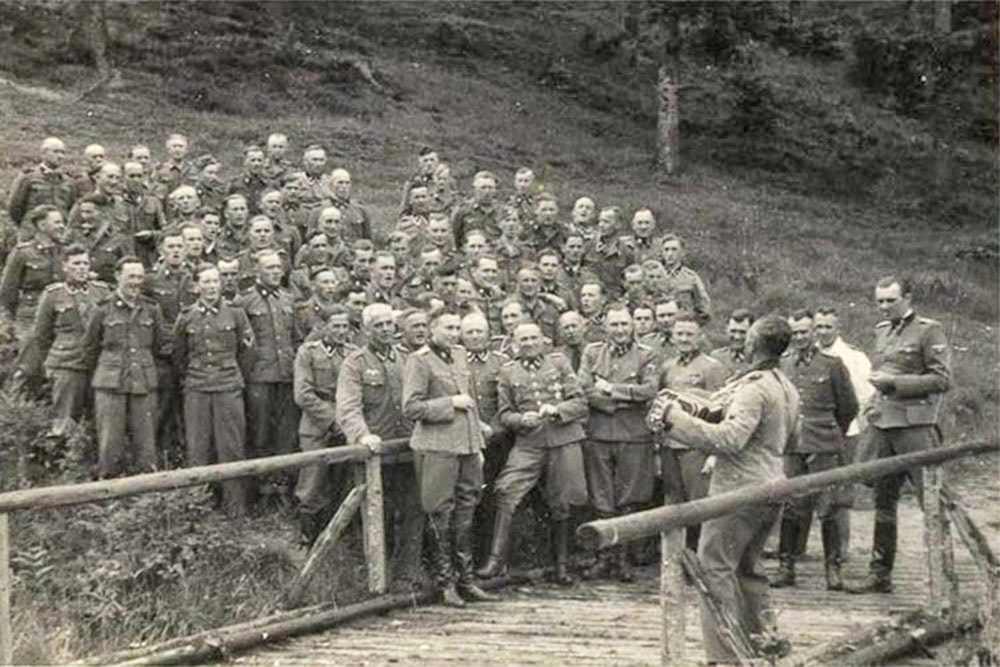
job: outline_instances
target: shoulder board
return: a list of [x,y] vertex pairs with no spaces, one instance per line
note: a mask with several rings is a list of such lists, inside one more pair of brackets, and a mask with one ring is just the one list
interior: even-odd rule
[[318,340],[309,340],[303,345],[307,348],[315,348],[320,346],[322,341]]
[[503,341],[506,337],[507,336],[501,335],[493,335],[495,336],[491,336],[490,340],[493,341],[499,342]]
[[725,356],[728,349],[727,347],[722,347],[714,349],[707,354],[714,359],[718,360],[720,356]]
[[502,364],[502,367],[507,367],[515,365],[515,360],[511,358],[507,358]]
[[194,308],[196,304],[192,303],[181,307],[180,312],[182,313],[186,313],[190,311]]
[[917,322],[923,325],[937,325],[940,323],[935,320],[930,318],[920,317],[919,316],[915,318]]
[[93,280],[89,282],[93,286],[98,287],[104,289],[113,289],[112,285],[104,281],[97,280]]
[[879,322],[874,326],[877,328],[890,327],[892,322],[888,320],[884,320]]
[[793,355],[793,350],[789,349],[785,349],[787,350],[781,354],[782,359],[783,358],[790,357]]
[[819,354],[825,357],[832,359],[839,359],[838,355],[832,352],[827,349],[822,348],[818,348]]
[[25,174],[30,174],[38,170],[38,165],[28,165],[23,167],[22,172]]
[[596,349],[606,345],[606,343],[602,341],[598,341],[589,343],[584,347],[584,351],[591,349]]
[[562,360],[569,361],[568,357],[561,351],[557,350],[554,350],[546,354],[550,359],[557,360]]
[[412,354],[419,355],[425,355],[430,353],[430,348],[428,345],[424,345],[413,352]]
[[645,343],[640,341],[636,341],[635,345],[637,349],[649,352],[654,352],[653,348],[649,345]]
[[43,290],[46,292],[51,292],[56,290],[65,286],[65,282],[57,282],[49,285]]
[[744,382],[754,382],[759,380],[763,378],[764,374],[759,371],[754,371],[749,373],[748,373],[741,378]]
[[462,345],[460,344],[456,344],[452,346],[452,349],[461,352],[466,352],[466,348]]
[[490,351],[490,353],[498,359],[501,363],[505,363],[511,360],[510,356],[503,352],[497,351]]
[[33,240],[29,240],[27,241],[23,241],[16,244],[15,248],[27,248],[33,246],[34,242]]

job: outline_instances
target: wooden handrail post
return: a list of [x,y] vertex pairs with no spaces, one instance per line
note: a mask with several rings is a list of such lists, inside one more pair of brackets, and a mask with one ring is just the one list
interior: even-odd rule
[[[686,664],[686,588],[683,578],[683,554],[685,547],[685,528],[676,528],[660,534],[661,565],[660,570],[660,597],[662,620],[662,651],[661,658],[663,667],[671,667]],[[676,498],[668,489],[665,499],[667,505],[684,501]]]
[[944,534],[942,522],[941,471],[939,467],[925,467],[923,473],[924,541],[927,556],[928,576],[928,610],[932,615],[941,616],[946,606],[945,595],[946,580],[944,566]]
[[374,454],[356,468],[356,485],[365,484],[365,495],[362,515],[364,544],[368,575],[368,585],[370,593],[381,594],[387,590],[387,571],[384,520],[384,504],[382,480],[382,457]]
[[0,513],[0,664],[5,665],[13,664],[13,639],[11,621],[11,607],[10,603],[11,587],[11,582],[9,561],[10,557],[9,522],[7,513]]

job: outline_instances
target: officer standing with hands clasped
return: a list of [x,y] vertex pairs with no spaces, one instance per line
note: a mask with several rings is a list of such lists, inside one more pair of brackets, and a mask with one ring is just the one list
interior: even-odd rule
[[414,461],[422,509],[425,513],[435,580],[446,605],[462,607],[466,601],[492,601],[498,598],[481,590],[473,581],[473,547],[472,524],[483,481],[482,473],[484,438],[476,404],[471,396],[470,377],[464,348],[457,345],[461,327],[459,315],[440,310],[431,318],[431,336],[428,343],[409,356],[404,369],[403,396],[404,414],[415,423],[410,445],[414,452]]
[[[720,423],[711,423],[686,413],[678,402],[656,402],[648,417],[651,427],[668,432],[673,439],[716,456],[717,460],[709,490],[710,497],[750,486],[767,483],[784,478],[782,453],[796,442],[799,435],[799,397],[796,389],[780,369],[780,359],[791,339],[791,328],[783,317],[767,316],[752,325],[746,340],[746,351],[751,363],[750,370],[727,384],[719,393],[725,395]],[[765,575],[757,571],[757,563],[768,535],[780,515],[781,503],[766,503],[747,506],[704,523],[698,549],[698,558],[704,570],[708,585],[720,605],[735,614],[738,622],[752,635],[773,628],[773,615],[769,608],[769,585]],[[704,647],[709,664],[735,664],[740,660],[724,640],[725,631],[719,627],[709,608],[702,601],[701,616]]]

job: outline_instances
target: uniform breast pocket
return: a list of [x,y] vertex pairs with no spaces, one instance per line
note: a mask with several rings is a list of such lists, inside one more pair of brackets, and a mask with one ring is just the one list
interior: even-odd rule
[[127,323],[123,318],[115,316],[106,318],[104,322],[104,340],[109,343],[121,343],[125,338],[127,327]]
[[215,336],[211,336],[216,348],[224,350],[235,350],[237,345],[237,337],[235,323],[224,323],[218,329]]
[[380,371],[373,369],[365,369],[362,374],[362,394],[363,402],[369,405],[378,401],[384,390],[385,382],[384,376]]

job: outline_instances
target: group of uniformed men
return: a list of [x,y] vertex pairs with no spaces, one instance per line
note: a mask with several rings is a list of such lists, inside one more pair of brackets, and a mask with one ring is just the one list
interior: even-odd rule
[[[702,328],[711,317],[710,297],[697,273],[684,264],[684,240],[660,227],[651,209],[639,208],[628,220],[617,206],[597,208],[589,196],[575,201],[569,221],[561,219],[558,199],[538,186],[529,167],[516,171],[513,194],[503,200],[492,172],[475,173],[470,197],[460,198],[447,165],[431,148],[420,151],[416,172],[403,189],[401,212],[384,238],[375,234],[369,213],[351,194],[351,174],[343,168],[327,172],[327,154],[320,145],[305,148],[300,166],[288,162],[288,137],[277,133],[244,151],[243,171],[227,183],[213,157],[189,158],[187,138],[171,134],[163,163],[154,164],[147,146],[133,146],[121,168],[97,145],[88,146],[80,173],[65,168],[66,146],[56,137],[43,141],[39,162],[24,169],[12,185],[8,210],[22,240],[8,257],[0,287],[0,307],[13,322],[21,348],[14,380],[28,391],[43,373],[51,382],[56,439],[92,408],[97,437],[99,478],[181,463],[196,465],[345,444],[361,444],[377,450],[385,440],[408,437],[415,464],[386,465],[388,509],[396,519],[395,546],[410,555],[424,533],[436,579],[451,604],[490,597],[473,584],[474,523],[492,523],[492,540],[478,575],[487,578],[505,571],[514,511],[539,483],[550,512],[555,580],[571,584],[567,551],[570,507],[587,503],[598,517],[613,517],[650,504],[658,476],[671,502],[701,498],[711,489],[767,481],[772,468],[734,465],[742,449],[708,451],[663,428],[669,407],[711,403],[717,391],[723,416],[734,389],[757,377],[747,334],[755,322],[749,310],[735,310],[726,321],[729,345],[704,354]],[[891,319],[880,325],[874,373],[868,357],[839,338],[836,310],[797,311],[787,318],[793,344],[770,366],[781,369],[780,383],[802,404],[794,438],[775,450],[789,476],[824,470],[847,462],[862,431],[886,453],[933,446],[940,396],[949,386],[948,349],[939,324],[912,314],[906,280],[889,278],[876,287],[877,303]],[[779,587],[795,584],[795,564],[814,509],[821,520],[828,589],[841,590],[840,568],[847,529],[844,493],[832,492],[790,502],[781,525]],[[304,537],[314,540],[346,480],[322,466],[302,470],[294,486]],[[901,479],[879,482],[872,590],[887,590],[895,545],[894,518]],[[227,512],[243,514],[260,494],[292,494],[281,477],[263,482],[226,482],[218,496]],[[625,550],[601,551],[584,576],[633,579]],[[692,550],[711,541],[693,526],[686,537]],[[412,518],[417,497],[427,521]]]

